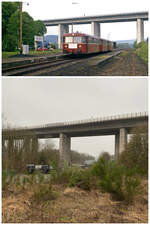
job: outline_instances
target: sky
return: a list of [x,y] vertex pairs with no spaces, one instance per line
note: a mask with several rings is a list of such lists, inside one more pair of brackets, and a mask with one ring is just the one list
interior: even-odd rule
[[[60,18],[75,17],[79,16],[100,15],[131,12],[142,11],[149,11],[149,0],[135,1],[137,0],[125,0],[127,1],[119,0],[107,0],[103,1],[97,0],[57,0],[53,1],[45,0],[44,1],[38,0],[29,1],[29,7],[25,2],[23,8],[23,9],[28,12],[34,19],[38,20],[38,19],[42,20]],[[117,40],[123,40],[136,39],[136,22],[125,22],[123,23],[115,23],[101,24],[101,37],[106,39]],[[91,25],[74,25],[74,32],[77,31],[86,33],[91,34]],[[53,34],[58,35],[58,27],[47,27],[47,34]],[[149,25],[147,21],[144,22],[145,37],[148,37],[149,29]],[[79,3],[77,4],[71,4],[73,3]],[[71,26],[70,29],[71,32]]]
[[[103,15],[119,13],[123,13],[145,11],[149,11],[149,0],[135,1],[137,0],[107,0],[103,1],[99,0],[56,0],[52,1],[46,0],[43,1],[39,0],[28,0],[23,3],[23,10],[28,12],[35,20],[42,20],[71,17],[95,15]],[[107,39],[114,40],[112,41],[119,40],[129,40],[136,39],[136,22],[125,22],[123,23],[115,23],[101,24],[101,37]],[[74,32],[78,31],[86,33],[91,34],[91,25],[74,25]],[[47,34],[52,35],[58,35],[58,27],[47,27]],[[148,21],[144,21],[144,28],[145,38],[149,37],[149,25]],[[77,4],[71,4],[73,3],[79,3]],[[70,31],[71,33],[71,26]]]
[[[51,123],[87,119],[129,113],[148,111],[148,85],[147,78],[87,78],[82,78],[37,78],[23,78],[25,79],[12,78],[14,79],[6,78],[2,80],[2,108],[5,122],[17,127],[20,126],[36,126]],[[72,138],[71,146],[72,150],[77,150],[78,152],[87,153],[92,155],[98,157],[101,152],[106,151],[113,155],[114,151],[114,136],[103,136],[99,137]],[[58,147],[58,139],[54,139],[53,141],[57,149]]]

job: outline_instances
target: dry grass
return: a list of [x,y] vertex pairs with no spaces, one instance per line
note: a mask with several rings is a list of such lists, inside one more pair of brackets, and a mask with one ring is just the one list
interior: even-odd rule
[[132,205],[127,205],[123,202],[118,201],[114,201],[109,193],[101,193],[97,190],[88,191],[84,191],[78,188],[66,188],[62,185],[53,185],[52,188],[54,191],[59,192],[58,197],[52,200],[43,201],[38,204],[32,199],[33,193],[31,190],[27,189],[23,192],[18,191],[9,192],[9,195],[4,195],[2,202],[2,222],[5,223],[148,223],[148,181],[143,179],[142,184],[144,188],[144,195],[137,197]]

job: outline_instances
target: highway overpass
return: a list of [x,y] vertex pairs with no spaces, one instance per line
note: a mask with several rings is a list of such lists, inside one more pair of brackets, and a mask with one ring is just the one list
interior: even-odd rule
[[148,124],[148,112],[141,112],[139,113],[121,115],[106,117],[92,119],[57,123],[52,123],[40,126],[35,127],[23,128],[18,128],[14,130],[4,129],[2,133],[3,145],[6,140],[9,142],[9,146],[13,144],[13,139],[24,139],[26,143],[30,144],[30,141],[34,142],[34,146],[38,144],[38,139],[59,138],[60,165],[60,167],[63,167],[66,160],[69,164],[71,160],[71,138],[74,137],[102,136],[107,135],[115,135],[115,153],[116,159],[122,151],[124,151],[127,140],[127,135],[132,133],[134,128]]
[[125,22],[131,22],[136,21],[137,23],[137,43],[144,41],[144,21],[148,20],[148,12],[134,12],[130,13],[124,13],[105,15],[99,15],[91,16],[77,17],[67,18],[57,19],[43,20],[43,22],[45,25],[46,26],[58,26],[58,45],[60,49],[62,46],[63,38],[63,34],[69,32],[69,25],[86,24],[91,24],[91,34],[96,36],[101,37],[101,33],[100,24],[102,23],[106,23]]

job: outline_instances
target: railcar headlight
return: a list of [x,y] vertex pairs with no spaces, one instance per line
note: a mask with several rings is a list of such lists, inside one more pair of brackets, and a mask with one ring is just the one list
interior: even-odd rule
[[65,45],[65,48],[69,47],[67,46],[69,45]]
[[79,48],[82,48],[82,45],[79,45]]

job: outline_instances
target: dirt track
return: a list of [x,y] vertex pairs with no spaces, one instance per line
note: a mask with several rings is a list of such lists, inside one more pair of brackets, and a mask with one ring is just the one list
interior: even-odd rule
[[125,52],[125,53],[118,57],[116,57],[109,63],[103,66],[100,70],[100,74],[110,76],[117,76],[121,75],[126,76],[147,76],[148,74],[148,69],[146,65],[135,53],[131,51],[132,52],[128,51],[130,52]]
[[98,63],[98,59],[100,60],[102,56],[103,55],[100,55],[94,58],[86,60],[85,62],[78,63],[62,68],[58,69],[58,70],[45,73],[44,75],[49,76],[147,76],[148,74],[148,67],[145,62],[132,51],[125,51],[118,56],[116,56],[108,62],[102,65]]

